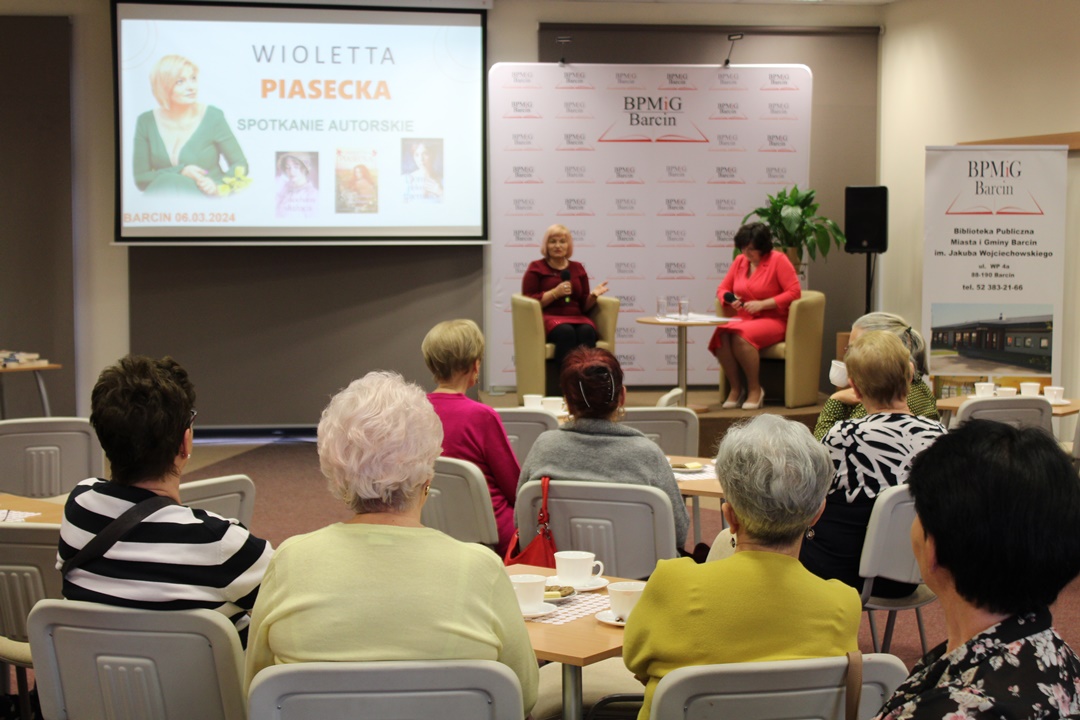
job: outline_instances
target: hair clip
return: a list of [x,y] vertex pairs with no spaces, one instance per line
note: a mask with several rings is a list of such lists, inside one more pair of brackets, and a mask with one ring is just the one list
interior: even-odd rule
[[579,380],[579,388],[581,392],[583,400],[588,408],[591,408],[591,405],[588,400],[581,380]]

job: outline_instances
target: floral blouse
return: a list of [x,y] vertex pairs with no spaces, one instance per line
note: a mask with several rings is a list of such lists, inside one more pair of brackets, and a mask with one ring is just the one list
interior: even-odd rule
[[1051,626],[1052,618],[1048,608],[1035,612],[1011,617],[981,633],[945,656],[945,643],[934,649],[916,665],[909,677],[886,703],[875,720],[1025,720],[1039,718],[1080,717],[1080,659]]

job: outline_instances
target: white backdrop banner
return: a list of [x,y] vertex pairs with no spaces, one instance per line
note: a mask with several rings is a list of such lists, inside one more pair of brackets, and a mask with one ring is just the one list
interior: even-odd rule
[[1063,146],[964,146],[927,148],[922,327],[931,346],[930,369],[943,396],[971,393],[975,381],[990,380],[1015,385],[1014,377],[1031,380],[1036,375],[1044,385],[1060,376],[1062,319],[1066,209],[1067,148]]
[[[731,66],[585,65],[499,63],[489,71],[490,218],[492,292],[488,326],[488,385],[504,388],[515,385],[510,297],[519,291],[526,265],[538,257],[545,228],[557,222],[568,226],[574,238],[574,259],[586,265],[592,286],[606,280],[621,303],[616,349],[629,385],[674,385],[677,365],[675,329],[640,325],[634,319],[656,311],[657,296],[689,296],[692,312],[713,312],[716,288],[732,261],[733,237],[743,216],[782,188],[808,183],[812,78],[807,66]],[[718,364],[706,350],[711,328],[689,330],[688,375],[690,383],[715,383]]]

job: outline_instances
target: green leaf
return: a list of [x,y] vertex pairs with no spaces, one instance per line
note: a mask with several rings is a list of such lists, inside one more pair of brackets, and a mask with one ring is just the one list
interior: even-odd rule
[[816,225],[814,228],[814,233],[818,249],[820,250],[823,257],[826,257],[830,248],[830,235],[827,228],[823,225]]
[[781,208],[781,220],[784,228],[793,238],[798,239],[799,235],[799,230],[803,223],[803,217],[798,207],[787,205]]

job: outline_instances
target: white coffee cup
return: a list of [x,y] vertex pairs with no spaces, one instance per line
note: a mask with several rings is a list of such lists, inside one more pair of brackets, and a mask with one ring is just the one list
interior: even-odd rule
[[544,409],[557,415],[563,413],[563,398],[555,396],[548,396],[542,398],[541,404]]
[[529,408],[541,408],[543,396],[538,394],[525,394],[523,397],[524,407]]
[[1052,403],[1059,403],[1063,402],[1064,396],[1064,388],[1060,386],[1045,386],[1043,390],[1045,397]]
[[978,397],[992,397],[994,394],[995,384],[991,382],[979,382],[974,383],[975,391],[975,395]]
[[1022,382],[1020,385],[1020,394],[1023,396],[1037,396],[1040,394],[1041,384],[1037,382]]
[[602,562],[595,559],[595,553],[580,551],[559,551],[554,554],[557,574],[561,584],[573,586],[584,585],[590,582],[595,578],[603,574],[604,566]]
[[608,589],[612,613],[617,617],[625,621],[629,618],[631,612],[638,601],[645,587],[645,582],[634,581],[630,582],[620,582],[609,584]]
[[1016,396],[1018,392],[1016,388],[1008,387],[998,387],[995,394],[999,397],[1011,397]]
[[527,574],[513,575],[509,577],[518,600],[522,612],[533,612],[542,608],[545,588],[547,578],[541,575]]

